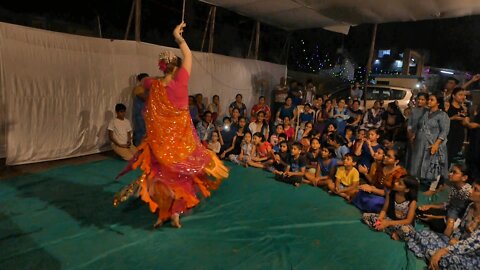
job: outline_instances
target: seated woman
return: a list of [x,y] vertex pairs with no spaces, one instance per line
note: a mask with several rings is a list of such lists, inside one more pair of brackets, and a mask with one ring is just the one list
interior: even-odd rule
[[[238,121],[239,121],[237,127],[234,129],[236,129],[235,136],[234,136],[230,147],[222,151],[219,158],[223,159],[230,156],[231,155],[239,155],[241,151],[241,147],[244,137],[246,131],[247,133],[248,129],[246,126],[246,121],[245,117],[240,117]],[[232,125],[231,129],[234,128]]]
[[299,132],[298,130],[296,141],[300,141],[304,138],[310,139],[309,138],[313,137],[314,133],[313,124],[312,122],[307,122],[304,129],[299,129]]
[[380,101],[376,100],[378,101],[375,101],[373,107],[367,110],[364,116],[363,123],[360,128],[363,129],[368,130],[374,128],[379,129],[382,125],[382,115],[384,110],[382,110]]
[[315,112],[316,111],[312,110],[311,105],[307,103],[304,106],[303,112],[300,113],[299,119],[300,125],[304,125],[308,122],[314,122]]
[[296,108],[292,103],[292,98],[288,96],[285,100],[285,104],[277,111],[275,121],[275,125],[283,123],[284,118],[288,116],[289,120],[295,119],[297,112]]
[[468,207],[461,221],[460,225],[454,232],[451,238],[441,233],[438,233],[428,230],[415,233],[407,243],[408,248],[418,257],[430,260],[430,269],[478,269],[480,264],[480,179],[477,179],[473,186],[473,189],[469,199],[473,202]]
[[385,188],[391,189],[394,182],[407,174],[406,170],[399,165],[401,159],[396,151],[390,150],[385,154],[383,148],[378,148],[374,155],[374,161],[369,172],[365,165],[359,165],[358,171],[365,176],[367,183],[360,185],[358,192],[352,201],[353,204],[363,212],[378,213],[382,208],[384,204],[386,193]]

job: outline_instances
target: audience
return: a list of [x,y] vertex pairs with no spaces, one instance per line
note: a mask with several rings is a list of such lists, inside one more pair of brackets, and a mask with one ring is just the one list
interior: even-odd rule
[[[351,99],[329,99],[328,95],[320,96],[311,81],[307,81],[305,91],[301,83],[291,81],[287,97],[286,82],[283,78],[275,90],[274,125],[269,125],[270,109],[263,95],[250,111],[251,119],[247,118],[247,108],[240,93],[229,107],[230,117],[224,117],[222,126],[214,127],[215,120],[221,113],[218,94],[212,97],[212,102],[205,108],[202,95],[189,96],[189,111],[201,141],[221,158],[246,167],[262,168],[272,173],[275,179],[298,187],[303,183],[325,189],[332,195],[340,196],[364,213],[362,219],[372,229],[388,233],[393,239],[406,241],[409,247],[418,257],[430,259],[430,265],[444,269],[464,266],[470,269],[479,265],[480,246],[479,204],[480,182],[470,186],[471,174],[478,178],[479,140],[480,117],[477,111],[478,104],[467,108],[464,88],[449,85],[446,92],[449,98],[447,112],[443,107],[443,95],[418,93],[411,104],[402,112],[396,102],[389,103],[386,112],[383,108],[383,100],[376,100],[372,108],[359,109],[364,93],[357,81],[351,89]],[[124,159],[130,160],[137,151],[132,144],[132,129],[125,115],[126,107],[122,104],[116,104],[117,117],[109,124],[108,128],[113,150]],[[446,186],[449,192],[448,201],[423,205],[417,208],[419,186],[428,191],[423,194],[429,196],[441,191]],[[433,229],[416,233],[414,226],[415,217]],[[468,155],[466,166],[455,161],[456,155]],[[470,138],[470,147],[461,153],[465,137]],[[302,105],[298,115],[297,105]],[[452,164],[447,175],[448,164]],[[442,185],[447,178],[448,185]],[[469,129],[468,137],[464,129]]]
[[120,103],[115,105],[116,118],[110,121],[107,128],[113,151],[123,159],[126,160],[130,160],[136,154],[137,150],[133,143],[132,138],[133,132],[130,121],[125,118],[126,112],[126,106]]

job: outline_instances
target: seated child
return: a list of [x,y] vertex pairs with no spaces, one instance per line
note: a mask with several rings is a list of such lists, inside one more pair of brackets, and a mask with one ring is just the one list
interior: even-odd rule
[[443,233],[447,236],[451,236],[453,231],[455,222],[463,216],[464,212],[470,201],[469,197],[472,191],[472,186],[467,183],[468,177],[466,173],[466,168],[459,164],[453,164],[452,168],[448,175],[449,180],[451,187],[448,199],[448,202],[439,204],[433,204],[420,206],[417,211],[417,214],[421,220],[425,221],[430,227],[434,231]]
[[337,160],[333,158],[334,154],[334,149],[331,147],[322,147],[321,149],[320,156],[315,173],[316,174],[312,174],[307,172],[305,176],[306,180],[303,181],[314,186],[324,186],[328,184],[328,180],[334,179],[335,174],[337,165]]
[[265,141],[265,137],[264,136],[261,132],[257,132],[253,135],[254,151],[254,156],[247,162],[250,166],[258,168],[265,168],[264,163],[266,162],[271,158],[272,148],[269,142]]
[[345,146],[344,140],[342,136],[338,134],[334,133],[329,135],[327,140],[327,144],[334,148],[335,154],[335,158],[337,159],[337,163],[341,164],[343,158],[346,154],[350,153],[350,151],[347,146]]
[[359,161],[358,164],[366,166],[369,170],[373,160],[373,156],[375,152],[377,149],[382,147],[378,142],[379,136],[380,138],[379,131],[376,129],[370,129],[367,134],[368,136],[363,141],[358,144],[355,150],[355,155],[359,157]]
[[279,145],[280,149],[279,151],[274,153],[274,158],[268,161],[268,170],[275,174],[275,176],[279,175],[280,177],[285,172],[289,161],[290,155],[287,141],[282,141]]
[[132,129],[131,124],[129,120],[125,118],[126,110],[126,106],[120,103],[115,105],[116,117],[115,119],[111,120],[108,126],[108,131],[109,137],[113,151],[123,159],[126,160],[130,160],[135,155],[137,151],[136,147],[132,144]]
[[214,152],[218,155],[220,152],[221,148],[223,144],[222,138],[219,131],[213,131],[211,137],[210,141],[208,143],[207,148],[213,151]]
[[415,215],[415,211],[417,204],[418,189],[419,183],[414,177],[408,176],[400,179],[394,183],[393,188],[386,196],[385,203],[380,213],[381,214],[371,213],[364,213],[362,219],[369,227],[379,231],[384,231],[391,235],[392,239],[408,241],[413,236],[415,231],[413,227]]
[[277,180],[295,185],[296,187],[300,186],[300,182],[301,183],[305,173],[306,163],[305,157],[301,155],[301,149],[302,147],[300,143],[297,142],[292,144],[291,155],[289,160],[288,165],[285,171],[282,175],[276,175]]
[[282,133],[278,135],[278,141],[276,145],[273,145],[273,151],[275,152],[279,152],[280,150],[280,143],[284,141],[287,141],[287,137],[286,134]]
[[343,166],[338,167],[335,176],[335,181],[328,179],[327,185],[330,191],[331,192],[340,196],[344,198],[349,201],[351,200],[351,196],[357,191],[359,183],[359,171],[355,168],[356,162],[354,155],[350,153],[346,153],[343,158]]
[[305,155],[307,163],[306,166],[306,175],[314,176],[316,173],[318,166],[318,161],[320,158],[321,149],[320,140],[317,138],[312,138],[310,141],[310,147],[309,151]]
[[254,145],[252,142],[252,136],[251,132],[247,131],[244,134],[243,140],[241,144],[241,148],[240,153],[239,155],[235,155],[233,154],[229,156],[229,159],[233,162],[244,166],[248,166],[248,162],[252,159],[251,158],[254,154]]

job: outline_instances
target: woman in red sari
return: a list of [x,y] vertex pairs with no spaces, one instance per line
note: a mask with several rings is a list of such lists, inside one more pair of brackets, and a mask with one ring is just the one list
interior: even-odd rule
[[190,75],[192,63],[192,54],[187,44],[181,35],[186,24],[182,22],[173,30],[173,35],[181,50],[184,60],[177,57],[171,52],[164,52],[160,54],[159,67],[166,75],[160,79],[152,79],[146,83],[151,84],[149,96],[144,113],[146,125],[146,136],[138,147],[139,153],[130,161],[129,165],[119,176],[133,169],[140,168],[143,172],[142,176],[120,191],[115,197],[114,202],[115,206],[137,192],[142,200],[148,204],[151,211],[158,214],[158,218],[153,227],[157,227],[170,218],[172,226],[179,228],[181,227],[179,215],[199,203],[198,192],[205,197],[210,196],[210,191],[216,189],[224,178],[228,178],[228,170],[221,162],[214,153],[206,149],[201,143],[193,126],[188,107],[188,80]]

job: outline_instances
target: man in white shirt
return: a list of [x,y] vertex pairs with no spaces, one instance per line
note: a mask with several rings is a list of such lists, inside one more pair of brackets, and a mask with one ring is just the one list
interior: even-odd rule
[[132,144],[132,129],[131,124],[129,120],[125,118],[126,110],[126,106],[123,104],[116,104],[115,108],[116,114],[116,118],[110,121],[108,128],[109,137],[111,141],[112,148],[116,154],[120,156],[123,160],[129,160],[135,155],[137,151],[136,147]]

